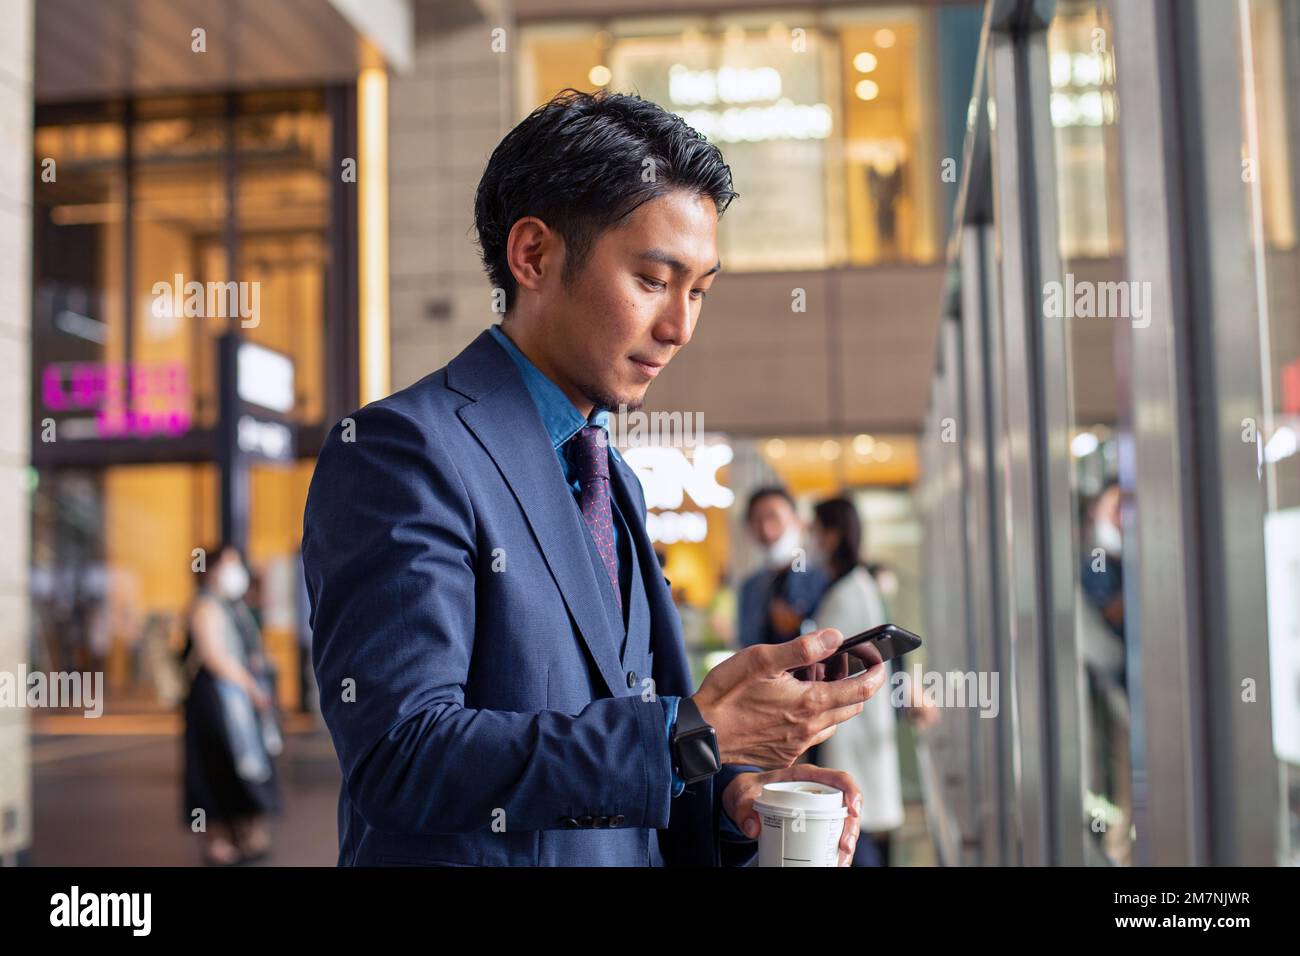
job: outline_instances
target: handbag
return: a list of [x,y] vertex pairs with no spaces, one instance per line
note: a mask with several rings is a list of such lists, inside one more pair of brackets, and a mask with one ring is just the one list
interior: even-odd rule
[[243,779],[252,783],[263,783],[270,779],[272,771],[256,710],[247,691],[240,685],[221,677],[214,677],[226,731],[236,772]]
[[254,675],[259,686],[272,702],[265,710],[255,711],[265,752],[272,757],[278,756],[283,750],[283,739],[279,724],[278,710],[275,704],[275,670],[268,665],[267,669]]

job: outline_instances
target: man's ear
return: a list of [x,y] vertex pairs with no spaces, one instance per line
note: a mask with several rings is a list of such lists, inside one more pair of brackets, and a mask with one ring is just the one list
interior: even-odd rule
[[517,220],[512,227],[507,239],[506,250],[507,263],[519,287],[535,292],[540,291],[545,282],[562,268],[563,256],[563,245],[561,237],[540,219],[532,215]]

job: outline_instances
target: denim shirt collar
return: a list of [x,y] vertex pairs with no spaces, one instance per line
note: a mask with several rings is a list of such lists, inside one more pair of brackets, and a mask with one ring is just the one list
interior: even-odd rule
[[[519,368],[525,385],[537,409],[557,454],[562,446],[587,424],[593,424],[608,429],[609,410],[595,407],[589,419],[585,419],[561,389],[529,360],[496,323],[488,330]],[[616,461],[623,461],[612,443],[608,446]]]

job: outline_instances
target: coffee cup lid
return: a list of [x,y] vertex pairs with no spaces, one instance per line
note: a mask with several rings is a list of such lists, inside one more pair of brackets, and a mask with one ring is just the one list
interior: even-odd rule
[[774,808],[793,809],[823,813],[843,810],[847,812],[843,802],[843,793],[840,789],[812,781],[784,781],[764,785],[761,795],[756,802]]

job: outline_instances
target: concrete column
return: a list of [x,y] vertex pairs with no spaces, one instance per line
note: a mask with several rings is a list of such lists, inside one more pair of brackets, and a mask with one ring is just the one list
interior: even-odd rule
[[[0,0],[0,16],[7,28],[0,30],[0,163],[0,319],[0,528],[4,528],[4,545],[0,549],[0,674],[17,683],[28,656],[28,587],[30,512],[26,482],[31,422],[30,409],[31,234],[33,0]],[[0,866],[28,861],[32,837],[31,766],[27,709],[0,707]]]
[[518,36],[507,4],[486,0],[443,0],[416,4],[414,69],[392,75],[389,90],[389,160],[392,389],[402,388],[444,364],[498,317],[491,312],[491,290],[479,261],[473,228],[473,194],[492,150],[514,123],[510,105]]

